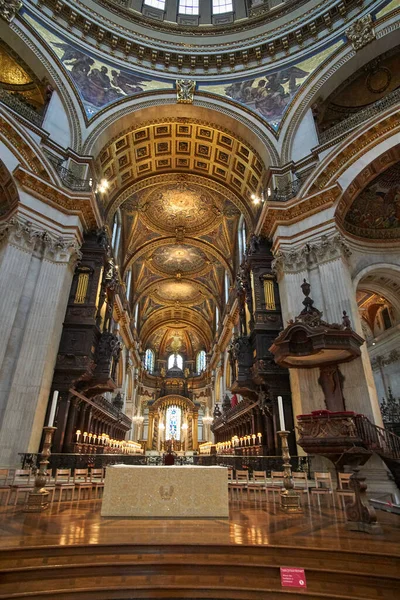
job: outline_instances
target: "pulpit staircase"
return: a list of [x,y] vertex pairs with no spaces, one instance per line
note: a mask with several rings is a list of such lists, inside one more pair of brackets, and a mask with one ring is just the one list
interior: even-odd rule
[[374,424],[364,415],[356,415],[354,418],[354,424],[358,435],[363,441],[365,448],[379,455],[389,469],[398,488],[400,489],[400,437],[388,430],[380,427]]

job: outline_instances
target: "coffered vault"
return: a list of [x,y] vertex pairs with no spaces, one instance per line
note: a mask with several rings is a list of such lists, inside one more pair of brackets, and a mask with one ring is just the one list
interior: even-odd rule
[[110,229],[118,222],[122,228],[121,242],[118,252],[125,280],[130,279],[130,297],[139,317],[137,324],[143,349],[149,347],[165,354],[170,340],[177,336],[188,357],[194,357],[198,350],[211,348],[214,328],[233,285],[233,276],[239,265],[238,229],[242,228],[247,234],[254,228],[258,210],[251,198],[260,194],[268,179],[268,172],[257,152],[240,138],[218,126],[200,121],[178,118],[138,125],[116,136],[99,152],[96,162],[98,177],[108,179],[109,187],[104,209]]

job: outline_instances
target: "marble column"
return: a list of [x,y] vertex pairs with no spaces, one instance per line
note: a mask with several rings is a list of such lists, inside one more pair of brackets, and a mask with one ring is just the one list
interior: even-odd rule
[[30,223],[15,218],[1,225],[0,238],[2,245],[0,260],[0,284],[7,293],[0,296],[0,331],[2,342],[0,350],[0,460],[1,466],[10,467],[19,465],[18,452],[38,452],[50,392],[53,374],[74,267],[78,252],[76,243],[57,237]]
[[[311,296],[316,307],[323,312],[323,319],[330,323],[341,323],[344,309],[350,317],[353,329],[362,335],[355,292],[352,282],[349,260],[350,250],[345,242],[338,233],[329,237],[324,235],[319,240],[291,251],[277,252],[274,266],[277,272],[282,304],[284,322],[297,316],[303,308],[302,302],[304,298],[300,286],[305,277],[311,284]],[[343,391],[347,409],[362,413],[378,425],[382,424],[381,416],[368,353],[365,343],[362,348],[362,356],[350,363],[339,365],[344,378]],[[316,410],[325,408],[323,391],[318,383],[320,369],[290,369],[290,376],[293,408],[294,416]]]

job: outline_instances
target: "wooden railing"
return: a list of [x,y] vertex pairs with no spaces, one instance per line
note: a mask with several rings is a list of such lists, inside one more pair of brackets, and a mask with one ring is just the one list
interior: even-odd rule
[[363,441],[366,447],[376,453],[385,458],[400,460],[400,437],[391,432],[372,423],[368,418],[363,415],[356,415],[354,418],[356,429],[359,436]]

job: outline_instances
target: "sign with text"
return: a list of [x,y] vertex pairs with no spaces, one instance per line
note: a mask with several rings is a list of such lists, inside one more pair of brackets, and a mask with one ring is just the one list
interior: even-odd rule
[[306,582],[305,572],[303,568],[298,568],[280,567],[281,581],[281,585],[284,587],[292,587],[305,588],[307,587]]

